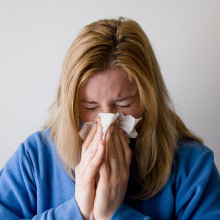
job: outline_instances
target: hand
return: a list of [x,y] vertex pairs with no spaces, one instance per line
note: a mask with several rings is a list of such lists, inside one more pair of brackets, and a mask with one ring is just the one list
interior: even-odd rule
[[121,204],[123,202],[127,187],[129,176],[129,170],[131,159],[132,152],[127,142],[126,137],[121,129],[118,128],[118,124],[116,121],[116,124],[112,125],[110,129],[108,130],[105,143],[107,152],[107,157],[105,157],[103,162],[101,165],[99,172],[99,179],[96,191],[93,214],[94,218],[100,220],[106,219],[110,219],[116,210]]
[[84,219],[89,219],[94,206],[95,190],[95,179],[104,156],[104,146],[102,138],[103,136],[101,123],[95,123],[82,146],[81,160],[75,170],[75,198]]

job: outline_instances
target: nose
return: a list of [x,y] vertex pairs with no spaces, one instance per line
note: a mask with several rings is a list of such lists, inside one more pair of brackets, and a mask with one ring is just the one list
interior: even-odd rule
[[115,106],[103,106],[102,108],[102,112],[105,113],[113,113],[113,114],[117,113],[115,108],[113,107]]

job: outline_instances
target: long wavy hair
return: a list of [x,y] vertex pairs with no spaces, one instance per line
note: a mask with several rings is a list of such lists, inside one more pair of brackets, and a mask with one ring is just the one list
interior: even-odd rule
[[178,140],[196,140],[200,142],[202,141],[187,128],[175,112],[162,77],[159,66],[151,45],[146,35],[142,29],[135,21],[122,18],[118,19],[103,19],[85,26],[73,43],[67,53],[64,61],[62,74],[59,82],[56,100],[52,106],[50,116],[45,127],[51,129],[51,137],[55,144],[59,155],[69,175],[74,179],[73,173],[74,169],[80,160],[82,141],[78,133],[80,128],[79,108],[78,104],[79,91],[82,85],[93,75],[109,68],[120,68],[125,71],[131,79],[135,81],[139,92],[140,102],[144,109],[143,121],[132,156],[132,168],[135,179],[141,189],[139,193],[133,197],[137,199],[143,199],[151,197],[157,193],[165,184],[169,177]]

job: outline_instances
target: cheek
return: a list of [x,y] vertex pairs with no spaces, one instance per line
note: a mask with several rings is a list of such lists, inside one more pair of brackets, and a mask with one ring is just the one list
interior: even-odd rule
[[95,120],[98,114],[98,112],[94,111],[92,111],[80,110],[80,120],[81,118],[82,122],[86,122],[93,121]]
[[134,118],[139,118],[143,117],[144,109],[143,111],[143,107],[142,109],[140,106],[138,107],[137,108],[135,116],[137,116]]
[[143,107],[140,103],[139,100],[136,105],[134,107],[135,114],[135,118],[139,118],[143,117],[144,111]]
[[141,118],[143,114],[143,113],[144,112],[139,109],[128,109],[130,110],[125,110],[121,112],[125,115],[130,115],[134,117],[135,118]]
[[135,118],[139,118],[143,117],[143,108],[141,108],[139,104],[135,104],[137,105],[133,105],[131,108],[125,109],[124,108],[121,112],[125,115],[130,115],[134,117]]

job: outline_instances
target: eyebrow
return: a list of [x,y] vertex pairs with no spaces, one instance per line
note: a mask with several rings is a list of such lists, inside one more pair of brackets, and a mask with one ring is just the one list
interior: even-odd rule
[[[134,98],[136,95],[131,95],[133,96],[129,96],[119,99],[118,99],[113,102],[120,102],[125,100]],[[80,102],[90,104],[98,104],[96,102],[92,101],[80,100]]]
[[96,102],[92,101],[81,100],[79,101],[83,103],[94,104],[98,104]]

